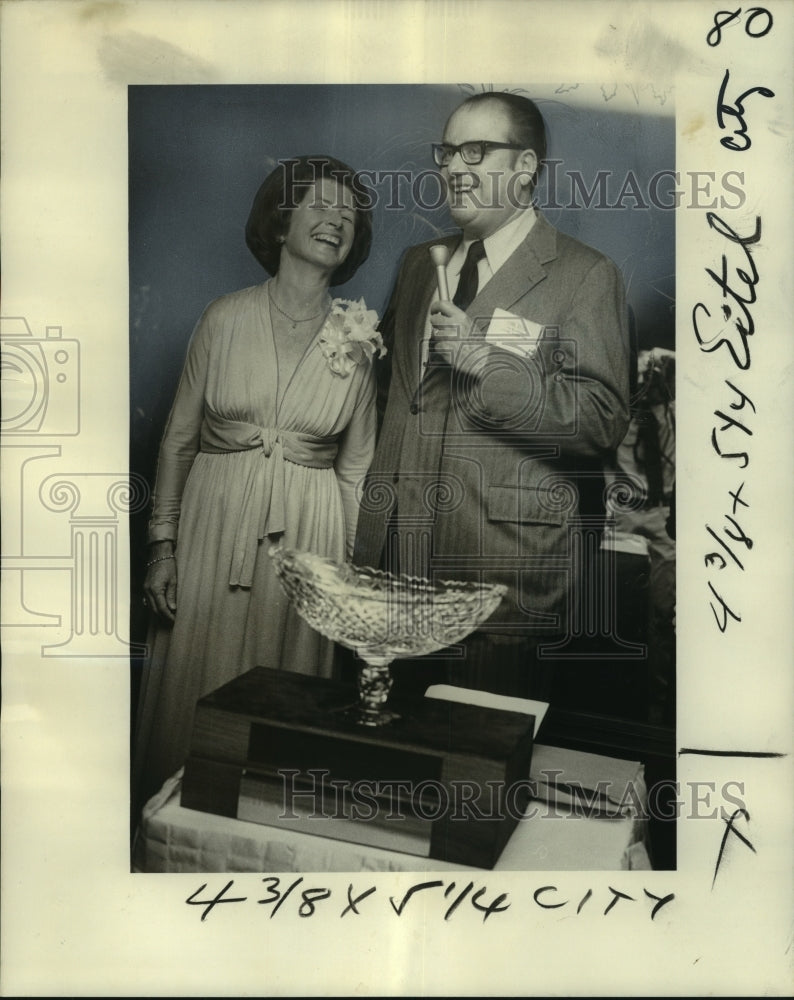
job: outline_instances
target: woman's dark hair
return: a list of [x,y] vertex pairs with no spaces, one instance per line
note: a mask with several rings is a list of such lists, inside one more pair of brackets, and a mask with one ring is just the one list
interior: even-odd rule
[[256,259],[269,274],[274,275],[278,272],[282,242],[289,229],[291,212],[301,203],[311,185],[323,178],[331,179],[343,185],[352,193],[356,210],[353,243],[346,260],[332,273],[330,283],[333,287],[347,282],[369,255],[372,236],[372,223],[370,198],[352,169],[340,161],[328,156],[306,156],[283,161],[269,174],[255,195],[245,230],[246,243]]

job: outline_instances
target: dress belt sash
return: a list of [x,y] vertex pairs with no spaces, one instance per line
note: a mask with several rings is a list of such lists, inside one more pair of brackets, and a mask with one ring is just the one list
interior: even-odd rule
[[229,582],[231,586],[251,587],[258,543],[266,536],[283,534],[286,523],[285,496],[285,461],[313,468],[332,468],[338,449],[336,439],[321,438],[305,433],[227,419],[210,412],[205,415],[201,435],[201,451],[213,454],[259,449],[261,459],[252,466],[243,487],[243,499],[232,552]]

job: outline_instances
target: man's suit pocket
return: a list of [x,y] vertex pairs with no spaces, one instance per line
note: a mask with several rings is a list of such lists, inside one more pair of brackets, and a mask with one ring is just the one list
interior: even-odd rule
[[557,526],[562,525],[566,511],[561,509],[559,501],[550,490],[513,486],[490,486],[487,493],[487,513],[489,521],[552,525]]

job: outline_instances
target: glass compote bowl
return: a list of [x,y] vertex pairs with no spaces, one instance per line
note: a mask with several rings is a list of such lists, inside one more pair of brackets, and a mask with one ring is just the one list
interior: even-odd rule
[[353,713],[357,723],[368,726],[385,725],[400,716],[385,707],[392,686],[391,663],[396,659],[422,656],[461,641],[492,614],[506,592],[504,585],[451,581],[432,582],[426,579],[395,575],[369,568],[340,563],[306,552],[274,546],[269,551],[282,587],[306,622],[323,635],[356,652],[363,662],[358,669],[359,702]]

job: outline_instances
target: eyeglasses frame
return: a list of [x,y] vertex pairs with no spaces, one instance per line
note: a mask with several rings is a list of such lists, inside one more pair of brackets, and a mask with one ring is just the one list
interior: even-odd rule
[[[496,149],[509,149],[520,150],[526,147],[516,143],[508,143],[485,140],[468,140],[462,144],[456,145],[445,143],[433,143],[432,146],[434,163],[441,168],[448,165],[457,153],[460,153],[462,161],[469,166],[477,165],[482,162],[489,151]],[[462,153],[463,147],[476,144],[481,147],[481,154],[479,159],[472,161],[466,160]],[[445,163],[438,163],[437,150],[451,151],[449,158]]]

